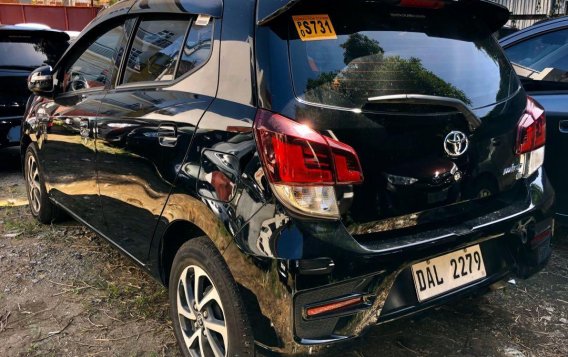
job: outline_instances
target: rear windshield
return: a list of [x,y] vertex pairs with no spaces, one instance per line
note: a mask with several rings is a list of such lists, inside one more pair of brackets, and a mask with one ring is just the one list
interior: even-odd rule
[[448,97],[459,99],[472,108],[483,107],[506,99],[518,89],[519,83],[502,51],[490,33],[479,24],[466,19],[441,18],[442,12],[406,13],[400,9],[390,10],[372,8],[351,18],[336,12],[327,14],[336,30],[337,39],[301,40],[297,27],[293,23],[288,27],[290,58],[296,96],[308,102],[350,108],[362,108],[371,98],[390,95],[419,94]]
[[0,67],[29,68],[34,69],[45,63],[54,64],[67,46],[67,44],[63,42],[60,44],[50,41],[39,39],[29,38],[7,37],[0,40]]

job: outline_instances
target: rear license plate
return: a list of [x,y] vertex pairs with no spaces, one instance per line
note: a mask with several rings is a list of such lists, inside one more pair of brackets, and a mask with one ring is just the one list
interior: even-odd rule
[[419,301],[423,301],[478,280],[486,276],[486,272],[482,255],[479,244],[457,251],[412,265],[412,273],[417,294]]

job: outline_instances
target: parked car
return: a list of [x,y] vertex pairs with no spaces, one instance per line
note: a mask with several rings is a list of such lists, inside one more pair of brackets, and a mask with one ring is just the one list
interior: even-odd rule
[[545,138],[545,115],[539,104],[528,97],[492,33],[508,21],[509,11],[487,1],[293,1],[271,0],[151,1],[125,0],[103,11],[81,34],[54,68],[40,67],[30,76],[29,87],[38,95],[25,122],[22,152],[32,215],[49,224],[62,210],[97,232],[168,287],[174,331],[185,356],[230,356],[254,354],[254,347],[301,355],[358,336],[371,327],[465,296],[482,293],[511,276],[528,277],[542,268],[549,259],[554,193],[542,166]]
[[22,119],[30,93],[27,87],[27,78],[32,71],[43,64],[54,64],[67,46],[68,36],[62,32],[34,26],[13,25],[0,25],[0,148],[19,145]]
[[494,33],[494,35],[498,40],[502,38],[510,35],[514,33],[519,31],[519,29],[515,27],[505,25],[507,26],[504,26],[500,29]]
[[557,196],[556,211],[558,221],[563,224],[568,224],[568,192],[566,185],[568,178],[564,156],[568,149],[568,16],[539,23],[505,38],[500,42],[521,79],[526,91],[534,98],[543,105],[547,112],[547,147],[544,166],[556,191]]

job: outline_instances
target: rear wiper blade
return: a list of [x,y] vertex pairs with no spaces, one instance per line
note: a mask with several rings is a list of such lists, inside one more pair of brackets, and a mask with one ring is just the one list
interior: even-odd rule
[[380,96],[368,98],[368,102],[376,103],[407,104],[438,105],[450,107],[455,109],[463,114],[469,125],[470,130],[473,131],[479,127],[482,123],[478,116],[462,101],[458,99],[446,97],[415,94],[401,94],[399,95],[394,95]]

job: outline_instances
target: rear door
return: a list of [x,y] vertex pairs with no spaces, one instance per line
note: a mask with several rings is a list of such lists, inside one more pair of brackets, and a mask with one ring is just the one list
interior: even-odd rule
[[105,220],[103,233],[140,261],[145,261],[156,225],[184,158],[199,120],[213,98],[217,85],[217,67],[213,65],[211,75],[201,76],[211,55],[214,20],[198,25],[192,21],[197,17],[189,15],[141,15],[138,21],[128,55],[123,62],[123,70],[117,81],[117,86],[109,92],[103,101],[97,123],[97,162],[100,190]]
[[568,27],[550,30],[536,34],[531,37],[507,46],[505,50],[517,73],[522,78],[523,84],[528,93],[545,107],[547,119],[547,141],[545,161],[545,169],[557,193],[557,212],[568,218],[568,190],[564,187],[568,179],[568,172],[565,168],[565,158],[568,152]]

